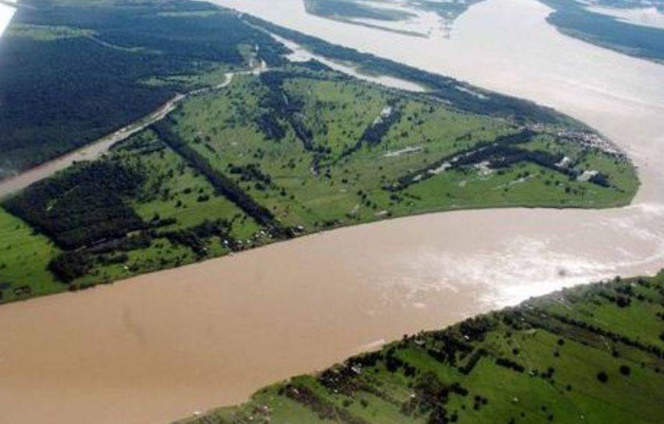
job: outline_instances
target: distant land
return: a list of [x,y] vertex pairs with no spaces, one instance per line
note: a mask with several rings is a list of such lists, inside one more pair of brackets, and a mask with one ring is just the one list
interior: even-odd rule
[[483,0],[424,1],[416,1],[410,0],[405,2],[374,0],[367,1],[355,0],[303,0],[308,13],[329,19],[337,20],[357,25],[367,26],[383,30],[398,32],[410,35],[421,36],[427,36],[425,32],[400,28],[399,23],[421,19],[423,14],[430,13],[438,18],[438,25],[442,26],[442,30],[446,31],[452,26],[454,21],[472,5]]
[[[183,265],[327,229],[416,214],[472,208],[510,207],[601,208],[628,205],[639,185],[631,162],[607,140],[584,125],[547,108],[331,44],[249,17],[244,17],[204,3],[177,1],[132,4],[101,1],[94,3],[33,0],[34,9],[22,8],[2,44],[8,64],[0,79],[16,82],[0,84],[7,106],[0,111],[0,127],[5,129],[6,166],[21,167],[84,143],[157,108],[176,95],[184,96],[171,114],[113,147],[102,159],[80,163],[3,200],[0,211],[0,273],[2,302],[112,282],[139,274]],[[355,79],[315,61],[292,63],[283,56],[289,51],[267,32],[282,36],[321,56],[355,66],[363,72],[400,78],[424,86],[424,93],[402,91]],[[37,107],[22,99],[44,99]]]
[[[650,27],[623,21],[615,17],[593,11],[590,6],[600,6],[617,10],[632,10],[647,8],[653,8],[664,17],[664,1],[660,0],[649,1],[639,0],[603,0],[591,2],[585,2],[574,0],[540,0],[553,10],[547,21],[565,34],[625,54],[650,60],[660,63],[664,60],[664,28]],[[421,36],[428,35],[409,29],[414,20],[420,13],[433,12],[439,17],[440,22],[428,24],[443,26],[448,33],[454,21],[471,7],[483,0],[424,1],[410,0],[403,2],[376,0],[372,1],[348,0],[303,0],[307,11],[311,14],[330,19],[392,31]]]
[[447,329],[408,336],[377,351],[360,355],[314,375],[301,376],[260,390],[244,405],[210,412],[199,417],[183,420],[180,424],[307,423],[385,424],[390,423],[569,423],[573,422],[606,423],[661,423],[664,398],[664,293],[664,272],[653,278],[633,278],[568,289],[528,301],[516,307],[466,320]]
[[[660,63],[664,62],[664,29],[642,26],[620,21],[616,18],[593,12],[589,10],[582,4],[574,0],[542,0],[542,2],[556,10],[549,16],[548,21],[563,33],[603,47],[608,48],[632,56],[650,60]],[[598,2],[599,4],[619,9],[642,7],[647,4],[629,0],[611,0]],[[652,7],[656,7],[660,13],[664,13],[664,2],[660,0],[655,0],[647,3]]]

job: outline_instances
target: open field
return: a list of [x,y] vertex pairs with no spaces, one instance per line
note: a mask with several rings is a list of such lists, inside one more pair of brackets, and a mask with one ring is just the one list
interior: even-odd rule
[[316,375],[302,376],[261,390],[245,405],[213,411],[203,417],[186,420],[182,423],[228,424],[253,422],[268,423],[421,423],[618,422],[661,423],[664,379],[664,273],[656,277],[621,280],[570,289],[527,301],[520,306],[468,320],[444,330],[408,336],[377,351],[360,355]]
[[60,251],[45,237],[37,234],[24,222],[12,216],[0,208],[0,301],[5,302],[30,297],[34,295],[51,293],[61,291],[67,288],[53,276],[47,269],[48,264]]

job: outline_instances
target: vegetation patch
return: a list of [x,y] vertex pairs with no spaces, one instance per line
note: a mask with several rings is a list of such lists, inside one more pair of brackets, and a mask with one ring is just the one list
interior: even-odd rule
[[122,199],[122,195],[131,195],[143,181],[143,177],[140,173],[124,167],[117,162],[99,161],[90,163],[85,163],[55,177],[36,184],[6,202],[5,207],[8,211],[30,223],[39,231],[49,236],[64,249],[75,249],[91,245],[115,238],[123,237],[133,231],[143,228],[144,224],[140,218]]
[[51,293],[64,290],[66,286],[60,282],[47,268],[48,264],[61,251],[47,237],[35,233],[29,225],[0,208],[0,303],[28,298],[40,294]]
[[67,287],[77,289],[150,271],[169,268],[321,230],[413,214],[462,208],[506,206],[604,207],[628,204],[639,184],[628,160],[592,131],[563,120],[545,124],[525,117],[497,117],[459,109],[429,94],[409,94],[356,80],[325,68],[290,64],[256,75],[236,75],[231,84],[219,90],[204,90],[190,97],[169,117],[118,145],[102,159],[79,164],[4,201],[5,209],[54,241],[64,251],[50,259],[47,270]]

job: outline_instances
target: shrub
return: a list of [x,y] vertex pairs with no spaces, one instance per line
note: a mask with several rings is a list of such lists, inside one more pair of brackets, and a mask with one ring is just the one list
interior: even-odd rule
[[608,376],[606,372],[602,371],[597,374],[597,379],[602,383],[607,383],[608,381]]
[[631,369],[630,367],[626,365],[622,365],[621,367],[620,365],[620,373],[625,376],[629,376],[631,373]]

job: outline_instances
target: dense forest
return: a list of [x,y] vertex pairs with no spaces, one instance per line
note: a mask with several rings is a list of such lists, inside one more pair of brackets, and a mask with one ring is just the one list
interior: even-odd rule
[[0,53],[3,58],[0,68],[0,124],[1,139],[0,178],[19,170],[35,165],[101,137],[150,113],[179,92],[196,87],[195,76],[214,71],[220,66],[241,68],[247,60],[243,51],[260,44],[260,57],[272,64],[280,64],[282,48],[267,35],[244,24],[235,15],[205,3],[176,0],[143,3],[102,1],[91,5],[55,0],[29,0],[18,11],[9,29],[0,42]]
[[36,229],[46,234],[64,249],[78,249],[111,238],[123,237],[130,232],[144,226],[140,218],[122,201],[121,196],[131,195],[143,182],[143,175],[113,162],[89,162],[59,177],[42,181],[34,185],[20,195],[8,199],[4,204],[5,209],[29,223]]

